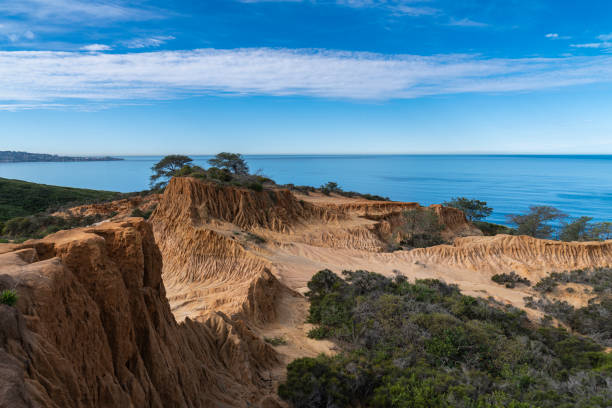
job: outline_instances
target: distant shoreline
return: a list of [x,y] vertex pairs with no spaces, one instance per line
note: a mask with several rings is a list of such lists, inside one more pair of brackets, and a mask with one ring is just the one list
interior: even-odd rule
[[32,162],[79,162],[102,161],[121,161],[125,159],[108,156],[94,156],[90,157],[82,156],[64,156],[45,154],[23,152],[9,151],[0,151],[0,163],[9,163]]

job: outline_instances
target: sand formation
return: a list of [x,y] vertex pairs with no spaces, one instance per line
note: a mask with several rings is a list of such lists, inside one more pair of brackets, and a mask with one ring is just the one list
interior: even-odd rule
[[[389,235],[401,221],[400,212],[420,207],[415,203],[377,202],[316,194],[306,196],[281,189],[258,191],[230,186],[221,186],[190,178],[175,178],[168,185],[149,221],[132,218],[54,234],[44,239],[18,245],[0,244],[0,289],[16,287],[20,297],[16,308],[0,305],[0,406],[28,407],[33,406],[79,407],[100,406],[217,407],[280,406],[273,393],[287,363],[297,357],[332,351],[332,344],[307,339],[305,284],[319,269],[366,269],[389,275],[401,273],[411,278],[432,277],[458,284],[467,294],[495,298],[520,306],[530,288],[508,289],[490,282],[492,273],[514,271],[535,281],[552,271],[612,265],[612,243],[566,243],[511,236],[485,237],[467,221],[461,211],[432,205],[445,227],[443,235],[454,243],[422,249],[389,252]],[[287,339],[289,344],[273,348],[262,339],[278,335]]]

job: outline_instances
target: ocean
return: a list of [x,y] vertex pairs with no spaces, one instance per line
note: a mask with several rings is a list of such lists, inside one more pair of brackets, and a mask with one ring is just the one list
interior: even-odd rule
[[[415,201],[425,205],[440,203],[457,195],[486,201],[495,211],[487,221],[505,223],[508,214],[525,212],[530,205],[548,205],[556,207],[573,217],[589,216],[598,221],[612,221],[612,156],[527,155],[245,155],[252,172],[258,170],[278,183],[319,186],[329,181],[336,181],[343,189],[386,196],[397,201]],[[147,189],[151,168],[162,156],[125,156],[123,161],[104,162],[0,163],[0,177],[18,179],[46,184],[127,192]],[[191,156],[195,163],[204,167],[210,156]]]

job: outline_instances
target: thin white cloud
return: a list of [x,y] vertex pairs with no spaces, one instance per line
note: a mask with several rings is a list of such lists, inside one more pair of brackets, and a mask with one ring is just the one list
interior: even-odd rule
[[612,42],[609,40],[612,40],[612,33],[609,34],[603,34],[598,36],[597,39],[601,41],[597,42],[586,43],[574,44],[570,44],[571,47],[578,48],[602,49],[609,51],[612,47]]
[[451,18],[450,22],[447,24],[451,26],[466,27],[487,27],[490,25],[489,24],[472,20],[468,18],[459,19]]
[[92,44],[81,47],[81,51],[82,50],[93,52],[109,51],[113,49],[109,46],[104,44]]
[[557,39],[559,38],[559,34],[557,33],[549,33],[545,35],[546,38]]
[[608,41],[612,40],[612,33],[608,33],[610,34],[603,34],[598,36],[597,38],[600,40],[605,42]]
[[142,38],[138,38],[126,41],[123,44],[128,48],[138,49],[139,48],[147,48],[158,47],[167,42],[176,39],[172,36],[152,36],[154,37]]
[[208,94],[255,95],[292,95],[339,99],[378,100],[412,98],[434,95],[465,93],[492,93],[530,91],[584,84],[612,82],[612,56],[604,55],[585,57],[503,59],[489,59],[472,55],[439,55],[435,56],[395,55],[319,50],[256,49],[170,51],[118,54],[72,52],[0,51],[0,106],[27,106],[70,103],[86,106],[97,103],[121,103],[158,100]]
[[608,48],[612,48],[612,43],[610,42],[599,42],[595,43],[590,43],[576,44],[572,44],[569,46],[576,48],[590,48],[595,49]]
[[129,6],[123,1],[101,0],[0,0],[0,14],[11,16],[20,16],[47,24],[72,21],[79,21],[84,23],[118,21],[143,20],[160,17],[159,13],[151,9]]
[[333,4],[355,8],[384,8],[389,10],[394,14],[398,15],[419,16],[425,16],[439,14],[441,10],[431,7],[422,5],[422,3],[427,3],[431,0],[237,0],[243,3],[259,3],[282,2],[286,3],[290,2],[297,3],[304,2],[302,3],[329,4]]

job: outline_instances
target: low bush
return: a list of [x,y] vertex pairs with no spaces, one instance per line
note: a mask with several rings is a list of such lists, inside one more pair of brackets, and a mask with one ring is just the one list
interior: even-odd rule
[[77,216],[65,217],[59,217],[48,215],[41,214],[32,216],[14,218],[4,223],[4,229],[0,232],[3,237],[16,241],[34,238],[41,238],[52,233],[62,230],[91,225],[104,219],[102,215],[96,215],[81,217]]
[[15,306],[18,298],[17,294],[15,290],[3,290],[0,294],[0,304],[4,304],[10,306]]
[[275,336],[275,337],[268,338],[270,337],[264,337],[264,341],[274,346],[284,345],[288,344],[287,340],[284,337],[280,336]]
[[473,221],[473,223],[476,227],[482,231],[485,236],[494,236],[499,234],[516,235],[517,231],[514,229],[503,225],[497,224],[481,221]]
[[435,280],[419,280],[411,283],[401,276],[391,279],[366,271],[343,271],[343,280],[328,269],[316,274],[308,284],[310,305],[309,321],[318,325],[310,337],[333,339],[343,350],[336,355],[297,359],[288,366],[286,381],[278,387],[279,396],[295,407],[423,407],[496,408],[501,407],[528,408],[609,407],[612,403],[612,389],[606,385],[612,382],[612,359],[594,340],[570,334],[564,329],[549,327],[533,327],[523,311],[461,294],[457,287]]
[[149,219],[152,214],[153,210],[142,211],[141,209],[137,208],[136,208],[132,211],[131,216],[132,217],[141,217],[145,219]]
[[501,285],[505,285],[508,288],[514,288],[518,284],[522,284],[527,286],[531,286],[530,279],[524,278],[512,271],[509,274],[505,273],[500,274],[496,274],[492,276],[491,280]]
[[247,232],[246,237],[247,240],[253,242],[257,244],[263,244],[267,242],[267,240],[263,237],[251,232]]

